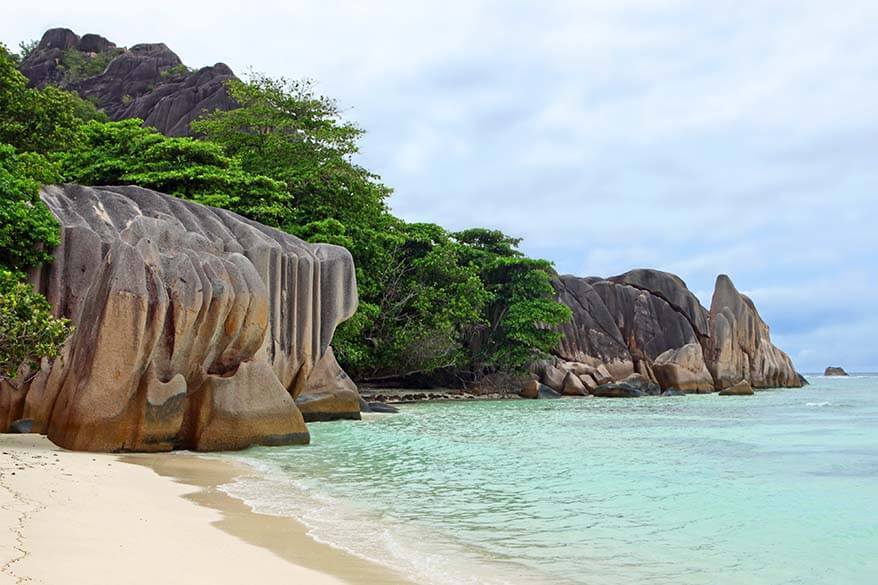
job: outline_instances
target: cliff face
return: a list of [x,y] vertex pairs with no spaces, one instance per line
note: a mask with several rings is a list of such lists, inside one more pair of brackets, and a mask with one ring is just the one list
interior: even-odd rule
[[[539,365],[535,370],[543,383],[557,390],[584,387],[587,391],[610,380],[619,381],[636,373],[666,389],[673,388],[685,392],[713,392],[746,381],[756,388],[801,386],[802,382],[789,357],[771,343],[768,326],[762,320],[751,300],[737,291],[726,275],[718,277],[710,311],[704,308],[679,277],[662,271],[640,269],[607,279],[561,276],[554,283],[558,299],[573,310],[572,320],[562,327],[562,339],[553,362]],[[576,377],[581,385],[569,377]]]
[[[64,347],[61,357],[43,368],[21,391],[3,389],[8,396],[0,404],[0,422],[23,418],[34,419],[34,429],[69,449],[109,451],[129,450],[152,451],[188,448],[203,450],[236,449],[255,444],[307,443],[309,434],[296,402],[313,403],[313,394],[334,396],[330,413],[359,417],[358,394],[347,385],[329,347],[336,326],[355,312],[357,301],[353,261],[345,248],[312,244],[223,210],[210,208],[137,187],[86,187],[67,185],[45,187],[41,197],[60,221],[62,243],[54,252],[55,261],[31,276],[36,288],[46,294],[57,314],[70,318],[77,328]],[[311,412],[322,412],[320,402]]]
[[59,28],[46,31],[36,49],[21,63],[20,70],[34,86],[57,85],[71,90],[92,101],[113,120],[140,118],[166,135],[175,136],[188,135],[190,122],[204,112],[232,109],[235,105],[224,86],[224,82],[236,78],[231,69],[222,63],[194,71],[188,70],[174,52],[161,43],[135,45],[130,48],[120,48],[100,35],[88,34],[80,37],[68,29]]

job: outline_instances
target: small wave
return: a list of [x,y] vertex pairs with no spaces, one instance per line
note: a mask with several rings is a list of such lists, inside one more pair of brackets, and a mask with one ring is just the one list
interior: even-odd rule
[[819,407],[832,406],[831,402],[825,401],[827,402],[808,402],[807,401],[806,406],[811,407]]
[[[413,581],[427,585],[514,585],[518,583],[547,583],[540,575],[523,575],[523,566],[508,576],[496,566],[474,566],[475,559],[465,550],[434,533],[424,533],[412,526],[395,525],[380,513],[376,514],[326,494],[316,485],[290,477],[276,466],[250,458],[232,456],[231,458],[249,465],[256,473],[217,487],[226,494],[241,500],[258,513],[295,518],[307,528],[308,535],[315,540],[366,560],[398,571]],[[427,542],[430,546],[418,546]]]

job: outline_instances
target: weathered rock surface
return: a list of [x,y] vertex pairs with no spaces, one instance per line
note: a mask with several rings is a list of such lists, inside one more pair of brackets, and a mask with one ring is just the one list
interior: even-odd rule
[[746,379],[753,388],[788,387],[801,387],[801,381],[788,355],[771,343],[768,327],[760,317],[751,299],[737,291],[728,276],[720,275],[717,279],[710,310],[711,335],[706,353],[708,366],[711,371],[717,389],[724,389]]
[[640,397],[645,394],[637,387],[623,383],[610,383],[598,386],[593,393],[595,397],[612,398],[625,398]]
[[[783,386],[796,387],[803,385],[803,379],[795,370],[789,357],[771,343],[768,328],[759,316],[752,302],[737,291],[726,276],[719,277],[710,312],[704,307],[678,276],[655,270],[639,269],[609,278],[561,276],[553,282],[558,299],[572,309],[572,320],[561,327],[562,338],[553,360],[539,362],[531,369],[539,381],[561,393],[577,393],[580,386],[572,381],[571,374],[581,381],[587,392],[597,395],[597,388],[621,381],[634,374],[660,387],[690,393],[710,392],[729,387],[745,379],[755,388]],[[625,389],[613,386],[600,390],[601,395],[626,395]],[[641,394],[655,392],[638,386],[636,390]]]
[[533,399],[551,399],[560,398],[561,394],[549,387],[536,381],[531,381],[523,386],[519,393],[522,398]]
[[348,419],[357,420],[361,418],[360,397],[356,385],[337,363],[331,346],[316,365],[303,392],[295,400],[296,404],[303,415],[306,422]]
[[[189,134],[189,123],[204,112],[230,109],[236,106],[223,84],[229,80],[236,78],[231,69],[222,63],[192,71],[184,67],[179,57],[164,44],[152,43],[134,45],[130,49],[118,48],[112,43],[99,35],[87,34],[80,38],[70,29],[51,29],[46,32],[35,50],[22,62],[20,69],[33,85],[41,87],[51,83],[77,92],[83,97],[92,101],[112,119],[140,118],[166,135],[181,136]],[[82,59],[111,59],[105,69],[98,74],[80,79],[70,79],[64,67],[65,51],[77,51]]]
[[753,389],[749,383],[745,380],[744,380],[732,386],[719,391],[718,394],[722,396],[734,396],[753,395],[754,393]]
[[[54,250],[54,262],[31,276],[36,288],[47,295],[57,315],[69,317],[77,327],[54,363],[45,363],[35,377],[15,398],[0,398],[0,422],[20,417],[33,419],[34,430],[69,449],[105,451],[156,451],[184,448],[205,450],[238,449],[254,444],[307,443],[308,431],[295,399],[317,404],[311,412],[346,411],[348,397],[358,412],[359,403],[328,349],[335,327],[354,313],[357,301],[353,261],[345,249],[328,245],[313,245],[223,210],[209,208],[137,187],[90,188],[67,185],[46,187],[40,195],[61,223],[61,245]],[[17,413],[1,411],[13,404]]]
[[661,395],[661,387],[656,383],[651,381],[641,374],[634,373],[630,375],[619,383],[636,389],[643,395],[656,396]]
[[684,392],[693,393],[705,393],[714,391],[714,384],[713,379],[705,363],[702,348],[699,343],[689,343],[679,348],[667,350],[658,356],[652,366],[653,371],[660,385],[664,388],[676,388]]
[[849,374],[841,367],[831,366],[826,368],[824,372],[824,376],[848,376]]

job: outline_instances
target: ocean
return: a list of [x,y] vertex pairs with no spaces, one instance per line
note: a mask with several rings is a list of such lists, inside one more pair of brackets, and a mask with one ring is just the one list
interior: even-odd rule
[[368,415],[362,422],[311,423],[312,445],[304,447],[258,448],[227,456],[254,466],[259,473],[222,487],[260,512],[295,517],[309,527],[312,537],[398,570],[416,582],[434,584],[623,584],[872,585],[878,582],[878,375],[843,378],[808,377],[812,385],[799,389],[761,391],[751,397],[690,396],[625,399],[501,400],[403,405],[398,415]]

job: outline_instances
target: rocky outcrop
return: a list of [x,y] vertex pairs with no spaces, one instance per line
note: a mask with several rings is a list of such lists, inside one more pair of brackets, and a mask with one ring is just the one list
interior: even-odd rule
[[316,364],[305,388],[295,401],[306,422],[348,419],[357,420],[361,419],[360,397],[356,385],[337,363],[331,346]]
[[41,197],[61,223],[61,245],[54,250],[54,261],[31,276],[35,287],[47,296],[56,314],[70,318],[76,327],[57,360],[45,363],[30,383],[1,400],[0,420],[33,419],[33,428],[65,448],[101,451],[158,451],[182,448],[205,450],[238,449],[254,444],[307,443],[308,431],[296,398],[312,413],[345,411],[353,392],[329,349],[335,327],[354,313],[357,301],[353,261],[345,249],[329,245],[314,245],[233,214],[136,187],[86,187],[67,185],[44,187]]
[[713,376],[716,388],[721,389],[733,386],[744,379],[754,388],[787,387],[801,387],[800,378],[788,355],[772,344],[768,327],[760,317],[752,300],[738,292],[728,276],[720,275],[717,279],[710,310],[711,337],[707,346],[707,364]]
[[525,384],[520,391],[519,394],[522,398],[531,399],[553,399],[560,398],[561,394],[549,387],[536,381],[532,381]]
[[[77,92],[84,98],[92,101],[113,120],[140,118],[147,124],[170,136],[189,135],[189,123],[204,112],[232,109],[235,105],[224,84],[236,77],[231,69],[222,63],[192,71],[188,70],[174,52],[162,43],[137,44],[128,49],[119,48],[99,35],[87,34],[81,38],[68,29],[51,29],[44,34],[37,48],[21,63],[20,70],[34,86],[58,85]],[[81,71],[72,76],[71,54]],[[106,67],[98,71],[92,69],[106,62]]]
[[658,356],[652,365],[652,369],[659,384],[664,388],[674,388],[687,393],[703,393],[712,392],[715,387],[713,378],[706,365],[701,344],[692,342],[675,349],[669,349]]
[[849,374],[841,367],[831,366],[826,368],[824,372],[824,376],[848,376]]
[[652,394],[639,387],[627,388],[617,385],[634,373],[664,390],[691,393],[704,393],[724,389],[745,380],[755,388],[783,386],[798,387],[803,383],[788,356],[771,343],[768,328],[749,299],[735,290],[727,276],[719,276],[710,312],[704,308],[679,276],[655,270],[639,269],[608,278],[560,276],[553,283],[559,300],[572,310],[572,319],[561,327],[562,339],[553,359],[535,364],[532,370],[538,380],[559,392],[573,396],[581,392],[579,381],[588,394],[610,396]]
[[754,393],[752,386],[746,380],[742,380],[734,385],[719,391],[718,394],[721,396],[740,396],[753,395]]

